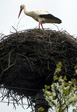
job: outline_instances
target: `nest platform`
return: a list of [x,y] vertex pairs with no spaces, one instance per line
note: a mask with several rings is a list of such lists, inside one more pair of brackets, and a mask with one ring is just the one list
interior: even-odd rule
[[75,71],[74,68],[77,63],[77,39],[65,32],[55,31],[49,30],[41,31],[43,30],[33,29],[35,30],[30,30],[18,32],[3,37],[2,41],[0,43],[0,82],[1,88],[7,89],[6,97],[9,93],[9,97],[13,95],[11,94],[22,96],[21,98],[25,97],[24,96],[28,98],[31,97],[33,102],[33,97],[40,91],[44,88],[44,85],[51,85],[53,81],[53,76],[56,66],[56,65],[59,61],[62,62],[63,67],[62,68],[62,72],[61,70],[60,75],[66,75],[69,81],[72,78],[76,77],[73,75]]

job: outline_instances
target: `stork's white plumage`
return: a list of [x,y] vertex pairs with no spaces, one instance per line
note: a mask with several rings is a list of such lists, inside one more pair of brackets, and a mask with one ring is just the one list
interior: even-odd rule
[[29,11],[26,10],[26,6],[25,5],[21,5],[20,7],[20,11],[18,17],[18,19],[23,9],[24,11],[24,13],[28,16],[32,17],[34,19],[39,22],[39,27],[38,27],[40,30],[40,24],[41,26],[44,31],[43,25],[41,24],[46,23],[56,23],[60,24],[62,21],[58,18],[54,16],[48,12],[43,10]]

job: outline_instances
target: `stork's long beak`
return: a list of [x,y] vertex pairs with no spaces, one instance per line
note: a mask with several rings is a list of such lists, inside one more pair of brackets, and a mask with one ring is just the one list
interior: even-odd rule
[[19,18],[22,11],[22,10],[21,8],[18,16],[18,18]]

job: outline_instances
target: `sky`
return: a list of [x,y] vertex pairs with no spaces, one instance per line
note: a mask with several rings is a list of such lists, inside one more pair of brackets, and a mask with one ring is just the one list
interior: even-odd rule
[[24,110],[21,106],[16,106],[16,109],[12,107],[14,106],[11,104],[8,106],[7,103],[4,103],[0,102],[0,112],[31,112],[31,111],[30,107],[28,110],[26,105],[25,108]]
[[[22,4],[26,4],[28,10],[42,10],[40,9],[48,11],[55,16],[61,19],[62,21],[62,23],[60,24],[56,24],[58,27],[58,29],[55,25],[51,24],[43,24],[44,28],[46,28],[54,30],[58,30],[59,27],[60,32],[61,31],[65,31],[69,33],[71,35],[75,37],[77,37],[77,0],[0,0],[0,34],[9,35],[7,34],[14,33],[16,28],[17,31],[21,31],[23,30],[36,28],[38,27],[38,23],[30,17],[26,16],[22,11],[22,13],[19,19],[18,18],[19,11],[20,9],[20,5]],[[15,110],[12,105],[8,106],[6,105],[8,104],[0,103],[0,111],[3,112],[28,112],[31,110],[25,110],[21,107],[20,106]]]
[[37,28],[38,27],[38,23],[30,17],[26,16],[22,11],[22,13],[19,19],[18,18],[19,11],[20,9],[20,5],[22,4],[26,4],[28,10],[40,10],[40,9],[48,11],[55,16],[61,19],[62,21],[62,23],[60,24],[56,24],[58,27],[58,28],[54,25],[52,24],[43,24],[44,28],[48,28],[54,30],[58,30],[59,27],[59,29],[59,30],[64,31],[65,31],[76,37],[77,35],[77,14],[76,16],[77,10],[77,0],[0,0],[0,33],[2,33],[6,35],[11,33],[15,32],[15,28],[18,31],[29,29]]

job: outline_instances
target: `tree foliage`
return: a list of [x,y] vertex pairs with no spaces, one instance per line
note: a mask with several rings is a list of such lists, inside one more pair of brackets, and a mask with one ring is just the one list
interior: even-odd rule
[[[65,75],[64,77],[59,75],[59,77],[58,74],[60,74],[61,68],[62,68],[62,64],[60,61],[57,65],[57,67],[55,71],[53,79],[54,81],[51,86],[52,87],[45,85],[45,89],[42,91],[44,91],[44,95],[47,102],[48,101],[49,106],[52,108],[52,111],[54,108],[55,112],[63,112],[67,111],[68,112],[68,108],[72,105],[74,107],[73,112],[76,112],[77,106],[77,81],[76,79],[72,79],[69,81],[67,81],[67,77]],[[73,75],[77,75],[77,73],[76,73]]]

